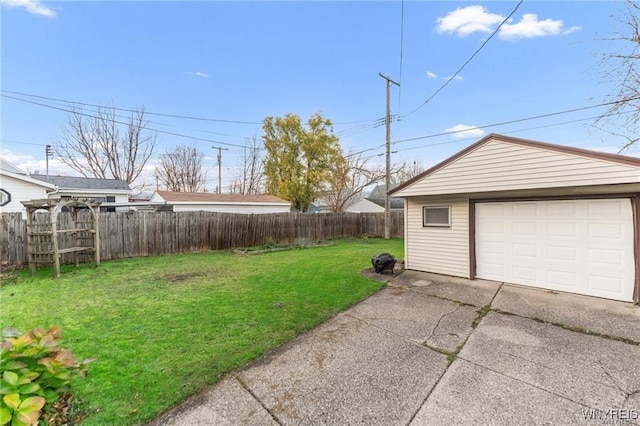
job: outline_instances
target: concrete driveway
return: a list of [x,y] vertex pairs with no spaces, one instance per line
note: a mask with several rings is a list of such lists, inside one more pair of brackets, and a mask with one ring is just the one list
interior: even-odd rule
[[197,395],[155,420],[153,425],[300,424],[372,424],[395,425],[460,424],[640,424],[640,307],[625,303],[531,289],[488,281],[471,281],[430,274],[406,271],[388,283],[385,289],[255,362],[229,375],[215,386]]

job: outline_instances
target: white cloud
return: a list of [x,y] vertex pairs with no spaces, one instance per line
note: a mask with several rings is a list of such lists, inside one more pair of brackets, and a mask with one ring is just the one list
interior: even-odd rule
[[209,76],[209,75],[203,72],[199,71],[191,72],[193,71],[189,71],[184,73],[184,74],[191,76],[203,78],[208,78]]
[[563,35],[568,35],[574,32],[581,30],[581,27],[579,26],[573,26],[568,29],[562,32]]
[[[0,156],[13,165],[30,174],[37,172],[41,174],[46,174],[46,163],[44,150],[44,146],[41,148],[42,154],[39,159],[29,154],[20,154],[4,148],[0,153]],[[55,157],[49,159],[49,174],[54,175],[79,176],[79,173],[73,170],[54,156]]]
[[43,16],[50,17],[55,17],[56,15],[55,11],[49,7],[44,5],[40,0],[0,0],[0,5],[10,8],[24,8],[30,13]]
[[438,18],[436,30],[440,33],[451,33],[463,37],[467,36],[476,32],[489,33],[493,31],[495,25],[503,21],[505,16],[497,14],[490,13],[482,6],[476,5],[459,8],[443,17]]
[[426,74],[428,78],[437,78],[437,74],[434,73],[430,71],[426,71]]
[[[459,8],[443,17],[437,19],[436,32],[454,34],[463,37],[476,33],[491,33],[506,17],[502,15],[491,13],[484,7],[479,5],[466,6],[468,7]],[[518,39],[571,34],[582,28],[578,26],[573,26],[565,30],[563,20],[547,19],[540,20],[536,14],[524,14],[518,23],[511,19],[500,28],[499,37],[504,40],[518,40]]]
[[480,129],[476,127],[462,124],[458,124],[454,126],[445,130],[447,132],[454,132],[453,137],[457,138],[476,137],[480,137],[485,134],[484,130]]
[[499,34],[500,38],[507,40],[515,40],[523,38],[528,38],[541,37],[562,34],[563,21],[550,19],[539,20],[537,14],[524,14],[520,22],[513,24],[509,23],[505,23],[500,30]]

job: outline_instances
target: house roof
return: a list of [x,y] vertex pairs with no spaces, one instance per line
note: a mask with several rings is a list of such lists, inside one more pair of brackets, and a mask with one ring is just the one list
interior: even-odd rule
[[0,157],[0,169],[6,171],[17,174],[25,174],[26,176],[26,173],[3,158]]
[[49,189],[54,190],[56,189],[56,185],[46,182],[34,179],[24,174],[11,172],[4,169],[0,169],[0,174],[20,180],[26,182],[39,186]]
[[250,203],[273,204],[284,204],[289,205],[291,203],[273,195],[252,195],[230,194],[221,194],[197,192],[192,193],[188,192],[160,191],[155,192],[168,202],[210,203]]
[[129,191],[131,190],[129,186],[124,180],[118,179],[107,179],[93,178],[52,175],[44,175],[34,174],[29,177],[53,184],[57,186],[61,189],[73,189],[96,190],[120,190]]
[[548,151],[571,156],[604,161],[610,164],[616,164],[624,166],[640,167],[640,158],[602,152],[530,140],[501,135],[492,133],[488,135],[466,148],[432,167],[411,179],[399,185],[390,191],[390,194],[398,193],[413,185],[431,175],[435,174],[453,163],[472,153],[485,145],[495,141],[522,147],[531,148]]
[[[368,196],[364,197],[367,200],[384,208],[385,204],[386,185],[377,185],[371,192]],[[404,206],[404,199],[397,197],[390,197],[390,209],[402,209]],[[397,184],[390,184],[390,192],[399,185]]]

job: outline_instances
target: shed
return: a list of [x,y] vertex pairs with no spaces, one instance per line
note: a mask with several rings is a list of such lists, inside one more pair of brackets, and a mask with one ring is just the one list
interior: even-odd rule
[[209,211],[225,213],[255,213],[259,214],[278,213],[289,213],[291,209],[290,202],[284,200],[272,195],[256,195],[222,194],[195,192],[155,191],[150,200],[152,202],[164,202],[168,207],[170,204],[175,212],[184,211]]
[[640,158],[612,154],[491,134],[392,190],[393,197],[405,197],[405,268],[474,279],[493,280],[545,289],[640,303]]

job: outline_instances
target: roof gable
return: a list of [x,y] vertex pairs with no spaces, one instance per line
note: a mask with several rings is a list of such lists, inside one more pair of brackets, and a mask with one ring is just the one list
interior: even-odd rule
[[4,176],[10,177],[24,182],[49,189],[53,190],[57,189],[55,185],[50,183],[37,180],[23,174],[15,173],[6,170],[0,169],[0,174]]
[[0,157],[0,169],[6,171],[13,173],[20,174],[26,174],[25,172],[12,164],[3,158]]
[[197,192],[198,193],[166,191],[156,191],[151,200],[163,200],[172,203],[178,202],[198,204],[199,203],[249,203],[272,204],[283,204],[290,205],[289,202],[273,195],[252,195],[230,194],[221,194]]
[[499,135],[491,134],[391,191],[394,196],[436,195],[522,189],[563,187],[628,183],[640,183],[640,158],[636,158],[526,140]]

